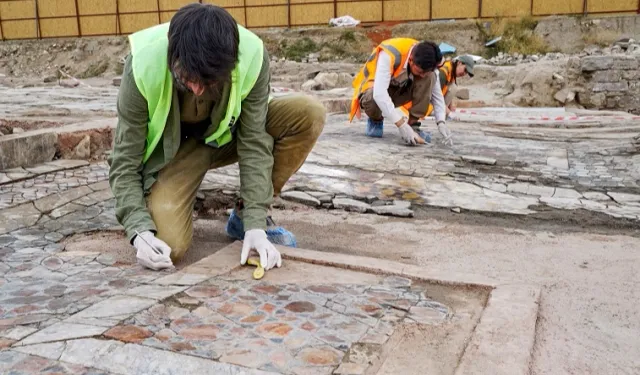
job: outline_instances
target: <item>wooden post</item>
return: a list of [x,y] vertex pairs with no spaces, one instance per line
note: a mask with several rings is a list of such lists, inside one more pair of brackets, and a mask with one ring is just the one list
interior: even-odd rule
[[429,0],[429,18],[427,19],[432,20],[433,20],[433,1],[435,0]]
[[119,0],[115,0],[116,4],[116,27],[115,29],[116,35],[120,35],[121,33],[120,27],[120,23],[119,4]]
[[158,24],[159,24],[163,23],[161,21],[160,4],[160,0],[157,0],[157,14]]
[[2,37],[2,41],[5,41],[6,40],[2,26],[2,21],[1,12],[0,15],[0,34]]
[[78,0],[75,0],[75,8],[77,24],[78,36],[81,37],[82,37],[81,25],[80,18],[79,9]]
[[246,28],[249,28],[247,18],[247,7],[246,0],[243,0],[244,19],[244,23]]
[[588,13],[588,0],[583,0],[583,14],[585,17]]
[[34,0],[35,2],[35,11],[36,31],[36,38],[39,39],[41,38],[41,29],[39,15],[39,9],[38,0]]

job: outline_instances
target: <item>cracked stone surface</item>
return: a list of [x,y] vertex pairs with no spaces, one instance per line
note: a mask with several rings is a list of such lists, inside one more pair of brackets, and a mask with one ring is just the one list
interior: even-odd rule
[[[460,318],[451,307],[427,297],[422,287],[403,277],[388,277],[376,284],[333,284],[328,281],[312,284],[245,280],[187,271],[165,274],[117,263],[113,256],[92,251],[63,251],[65,237],[87,232],[121,228],[115,219],[114,199],[108,183],[108,165],[103,162],[62,160],[0,172],[0,372],[10,374],[62,373],[67,374],[268,374],[337,374],[364,373],[400,324],[441,325]],[[455,124],[455,147],[447,148],[437,142],[423,147],[404,147],[395,132],[386,132],[383,140],[364,137],[364,121],[345,126],[345,116],[331,115],[324,132],[307,161],[286,186],[284,197],[321,209],[325,208],[410,217],[420,206],[519,215],[535,215],[541,206],[570,215],[576,210],[606,215],[612,220],[640,220],[640,156],[627,150],[625,129],[636,125],[602,115],[596,120],[577,119],[580,127],[550,127],[521,112],[482,109],[461,116],[462,122]],[[237,165],[208,172],[200,189],[207,194],[235,194],[240,185]],[[499,129],[490,125],[498,117],[502,119]]]

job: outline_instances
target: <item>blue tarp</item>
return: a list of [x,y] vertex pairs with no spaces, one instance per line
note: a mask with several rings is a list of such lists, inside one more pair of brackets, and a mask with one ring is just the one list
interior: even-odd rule
[[440,49],[443,54],[453,54],[457,50],[456,47],[453,46],[449,44],[442,42],[439,46]]

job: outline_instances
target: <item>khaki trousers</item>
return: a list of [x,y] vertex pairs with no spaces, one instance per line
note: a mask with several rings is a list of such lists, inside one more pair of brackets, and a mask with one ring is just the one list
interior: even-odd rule
[[[236,163],[238,159],[235,140],[219,149],[210,147],[192,138],[188,138],[182,142],[174,159],[160,171],[147,199],[147,206],[158,231],[156,236],[167,243],[172,249],[171,257],[174,262],[182,258],[191,245],[193,234],[192,215],[197,191],[207,171],[213,169]],[[287,181],[303,164],[323,129],[326,115],[325,108],[318,102],[306,96],[291,96],[273,99],[269,104],[266,124],[267,132],[274,138],[272,180],[275,195],[279,194]]]
[[[432,91],[435,84],[435,74],[432,72],[428,73],[425,77],[409,80],[406,72],[398,77],[392,79],[388,91],[393,103],[397,108],[412,101],[412,106],[409,112],[411,117],[415,119],[419,119],[425,116],[431,100]],[[382,112],[373,98],[373,87],[362,93],[360,99],[361,106],[368,117],[375,121],[379,121],[383,120]]]

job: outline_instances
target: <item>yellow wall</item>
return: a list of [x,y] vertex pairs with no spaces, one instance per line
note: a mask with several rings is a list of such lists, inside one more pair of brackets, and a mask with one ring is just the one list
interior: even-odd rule
[[430,0],[386,0],[383,2],[384,6],[384,20],[389,21],[416,20],[422,20],[429,19],[430,15]]
[[[482,0],[482,17],[502,17],[521,16],[530,15],[531,0]],[[556,0],[561,1],[563,0]]]
[[636,10],[638,9],[638,0],[589,0],[588,3],[587,11],[592,13],[599,12],[612,12],[616,11],[621,12]]
[[[363,22],[374,22],[382,20],[382,1],[355,1],[347,0],[349,1],[338,0],[337,7],[337,15],[340,16],[349,15]],[[325,21],[328,23],[328,19]]]
[[[582,14],[583,0],[366,0],[248,0],[202,0],[202,2],[225,7],[238,23],[251,28],[306,25],[326,25],[331,17],[349,15],[366,23],[386,21],[400,21],[459,18],[477,18],[480,1],[482,5],[482,18],[534,15],[563,14]],[[128,34],[161,22],[168,22],[178,8],[198,0],[0,0],[0,19],[2,30],[0,37],[4,39],[19,39],[38,38],[38,27],[41,37],[49,37]],[[591,14],[619,12],[636,12],[639,0],[588,0],[587,12]],[[36,1],[38,6],[39,25],[36,20]]]
[[467,0],[445,1],[439,1],[435,0],[433,6],[433,18],[436,19],[468,18],[475,18],[478,16],[479,4],[479,0]]
[[583,12],[583,8],[584,0],[564,0],[560,1],[556,0],[534,0],[533,15],[567,14],[578,14]]

